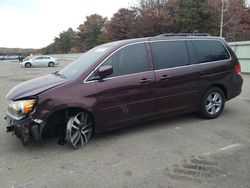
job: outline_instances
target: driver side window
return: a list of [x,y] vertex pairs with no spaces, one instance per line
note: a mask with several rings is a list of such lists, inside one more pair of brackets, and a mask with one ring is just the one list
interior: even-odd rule
[[116,52],[103,63],[102,66],[109,65],[113,66],[113,73],[107,77],[123,76],[121,75],[124,75],[138,73],[148,71],[148,64],[146,50],[145,45],[146,44],[142,43],[140,44],[136,44],[127,46],[123,48]]

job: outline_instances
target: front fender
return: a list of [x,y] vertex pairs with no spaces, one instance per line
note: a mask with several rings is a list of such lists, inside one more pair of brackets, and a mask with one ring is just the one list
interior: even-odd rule
[[46,122],[47,118],[51,115],[59,111],[70,108],[77,108],[85,110],[91,113],[92,113],[92,108],[90,108],[91,104],[83,103],[78,101],[74,101],[68,102],[64,100],[54,99],[48,99],[38,104],[34,111],[33,115],[32,113],[33,118],[40,119],[41,119]]

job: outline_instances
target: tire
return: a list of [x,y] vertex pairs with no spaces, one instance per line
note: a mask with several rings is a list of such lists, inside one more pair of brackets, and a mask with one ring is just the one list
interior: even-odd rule
[[223,111],[225,104],[225,95],[223,91],[219,88],[215,87],[211,88],[205,93],[205,94],[202,99],[202,102],[199,111],[200,116],[207,119],[213,119],[218,117]]
[[31,63],[25,63],[25,67],[27,68],[31,68],[32,64],[31,66]]
[[48,67],[54,67],[54,62],[49,62],[48,65]]
[[92,135],[93,131],[93,121],[91,116],[88,112],[84,111],[78,113],[77,114],[70,117],[67,123],[66,134],[66,141],[71,144],[74,148],[78,149],[82,147],[88,143]]

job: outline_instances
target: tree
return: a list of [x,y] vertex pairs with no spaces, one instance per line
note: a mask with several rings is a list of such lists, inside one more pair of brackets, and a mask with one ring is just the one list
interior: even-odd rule
[[58,46],[60,53],[66,53],[70,52],[71,48],[75,46],[76,46],[77,40],[77,36],[75,32],[74,32],[72,28],[67,29],[69,30],[63,31],[64,32],[60,33],[59,38],[56,38],[55,40],[57,44],[58,42]]
[[179,32],[192,32],[196,31],[201,32],[206,32],[211,33],[212,30],[213,32],[213,27],[211,27],[213,24],[214,19],[213,21],[212,9],[206,4],[205,0],[177,0],[177,11],[175,17],[175,22],[176,26],[175,29]]
[[81,50],[84,51],[93,47],[99,44],[100,40],[98,40],[98,39],[104,30],[104,25],[106,24],[107,20],[107,18],[103,18],[103,17],[97,14],[94,14],[86,17],[86,21],[78,27],[78,31],[77,34],[79,38],[81,44],[80,45]]
[[[223,37],[224,37],[229,41],[246,40],[250,38],[250,11],[249,6],[248,8],[245,0],[227,0],[229,1],[224,1],[224,7],[225,7],[223,11],[224,16],[223,23]],[[219,29],[220,21],[221,9],[222,1],[214,0],[207,0],[207,4],[212,7],[213,11],[213,16],[215,17],[214,22],[218,27],[218,31]]]
[[173,18],[176,7],[176,5],[175,0],[141,0],[138,7],[134,7],[138,12],[138,16],[137,21],[138,23],[136,28],[135,28],[137,35],[141,37],[148,36],[153,36],[164,33],[169,32],[173,32],[174,27],[173,23],[174,19]]
[[223,11],[224,18],[223,23],[223,35],[228,41],[245,40],[250,40],[250,8],[246,5],[246,0],[138,0],[138,5],[130,8],[121,8],[114,14],[110,20],[97,14],[94,14],[87,16],[85,21],[79,26],[77,31],[75,31],[71,28],[59,34],[59,36],[54,39],[54,42],[41,50],[42,53],[58,53],[79,52],[83,52],[97,45],[111,41],[131,38],[142,37],[155,36],[159,34],[173,32],[195,32],[193,31],[203,32],[218,36],[220,29],[221,3],[225,1],[225,8]]
[[113,16],[106,26],[108,34],[111,40],[118,40],[132,38],[137,34],[135,34],[136,20],[136,11],[134,10],[122,8],[123,9],[119,9]]
[[77,42],[78,42],[76,32],[71,28],[69,28],[69,29],[60,33],[58,37],[55,37],[54,42],[46,47],[42,49],[42,53],[48,54],[49,53],[69,53],[73,47],[77,46],[78,45]]

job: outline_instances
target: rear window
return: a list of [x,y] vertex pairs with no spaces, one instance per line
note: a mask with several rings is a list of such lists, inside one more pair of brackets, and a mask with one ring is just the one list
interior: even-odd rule
[[158,41],[160,42],[155,42],[151,43],[152,50],[153,54],[153,57],[156,69],[163,69],[176,67],[188,65],[189,63],[189,57],[185,41]]
[[202,63],[216,61],[229,59],[230,57],[222,42],[213,40],[192,40],[193,44],[196,51],[197,56],[199,64],[200,63]]

